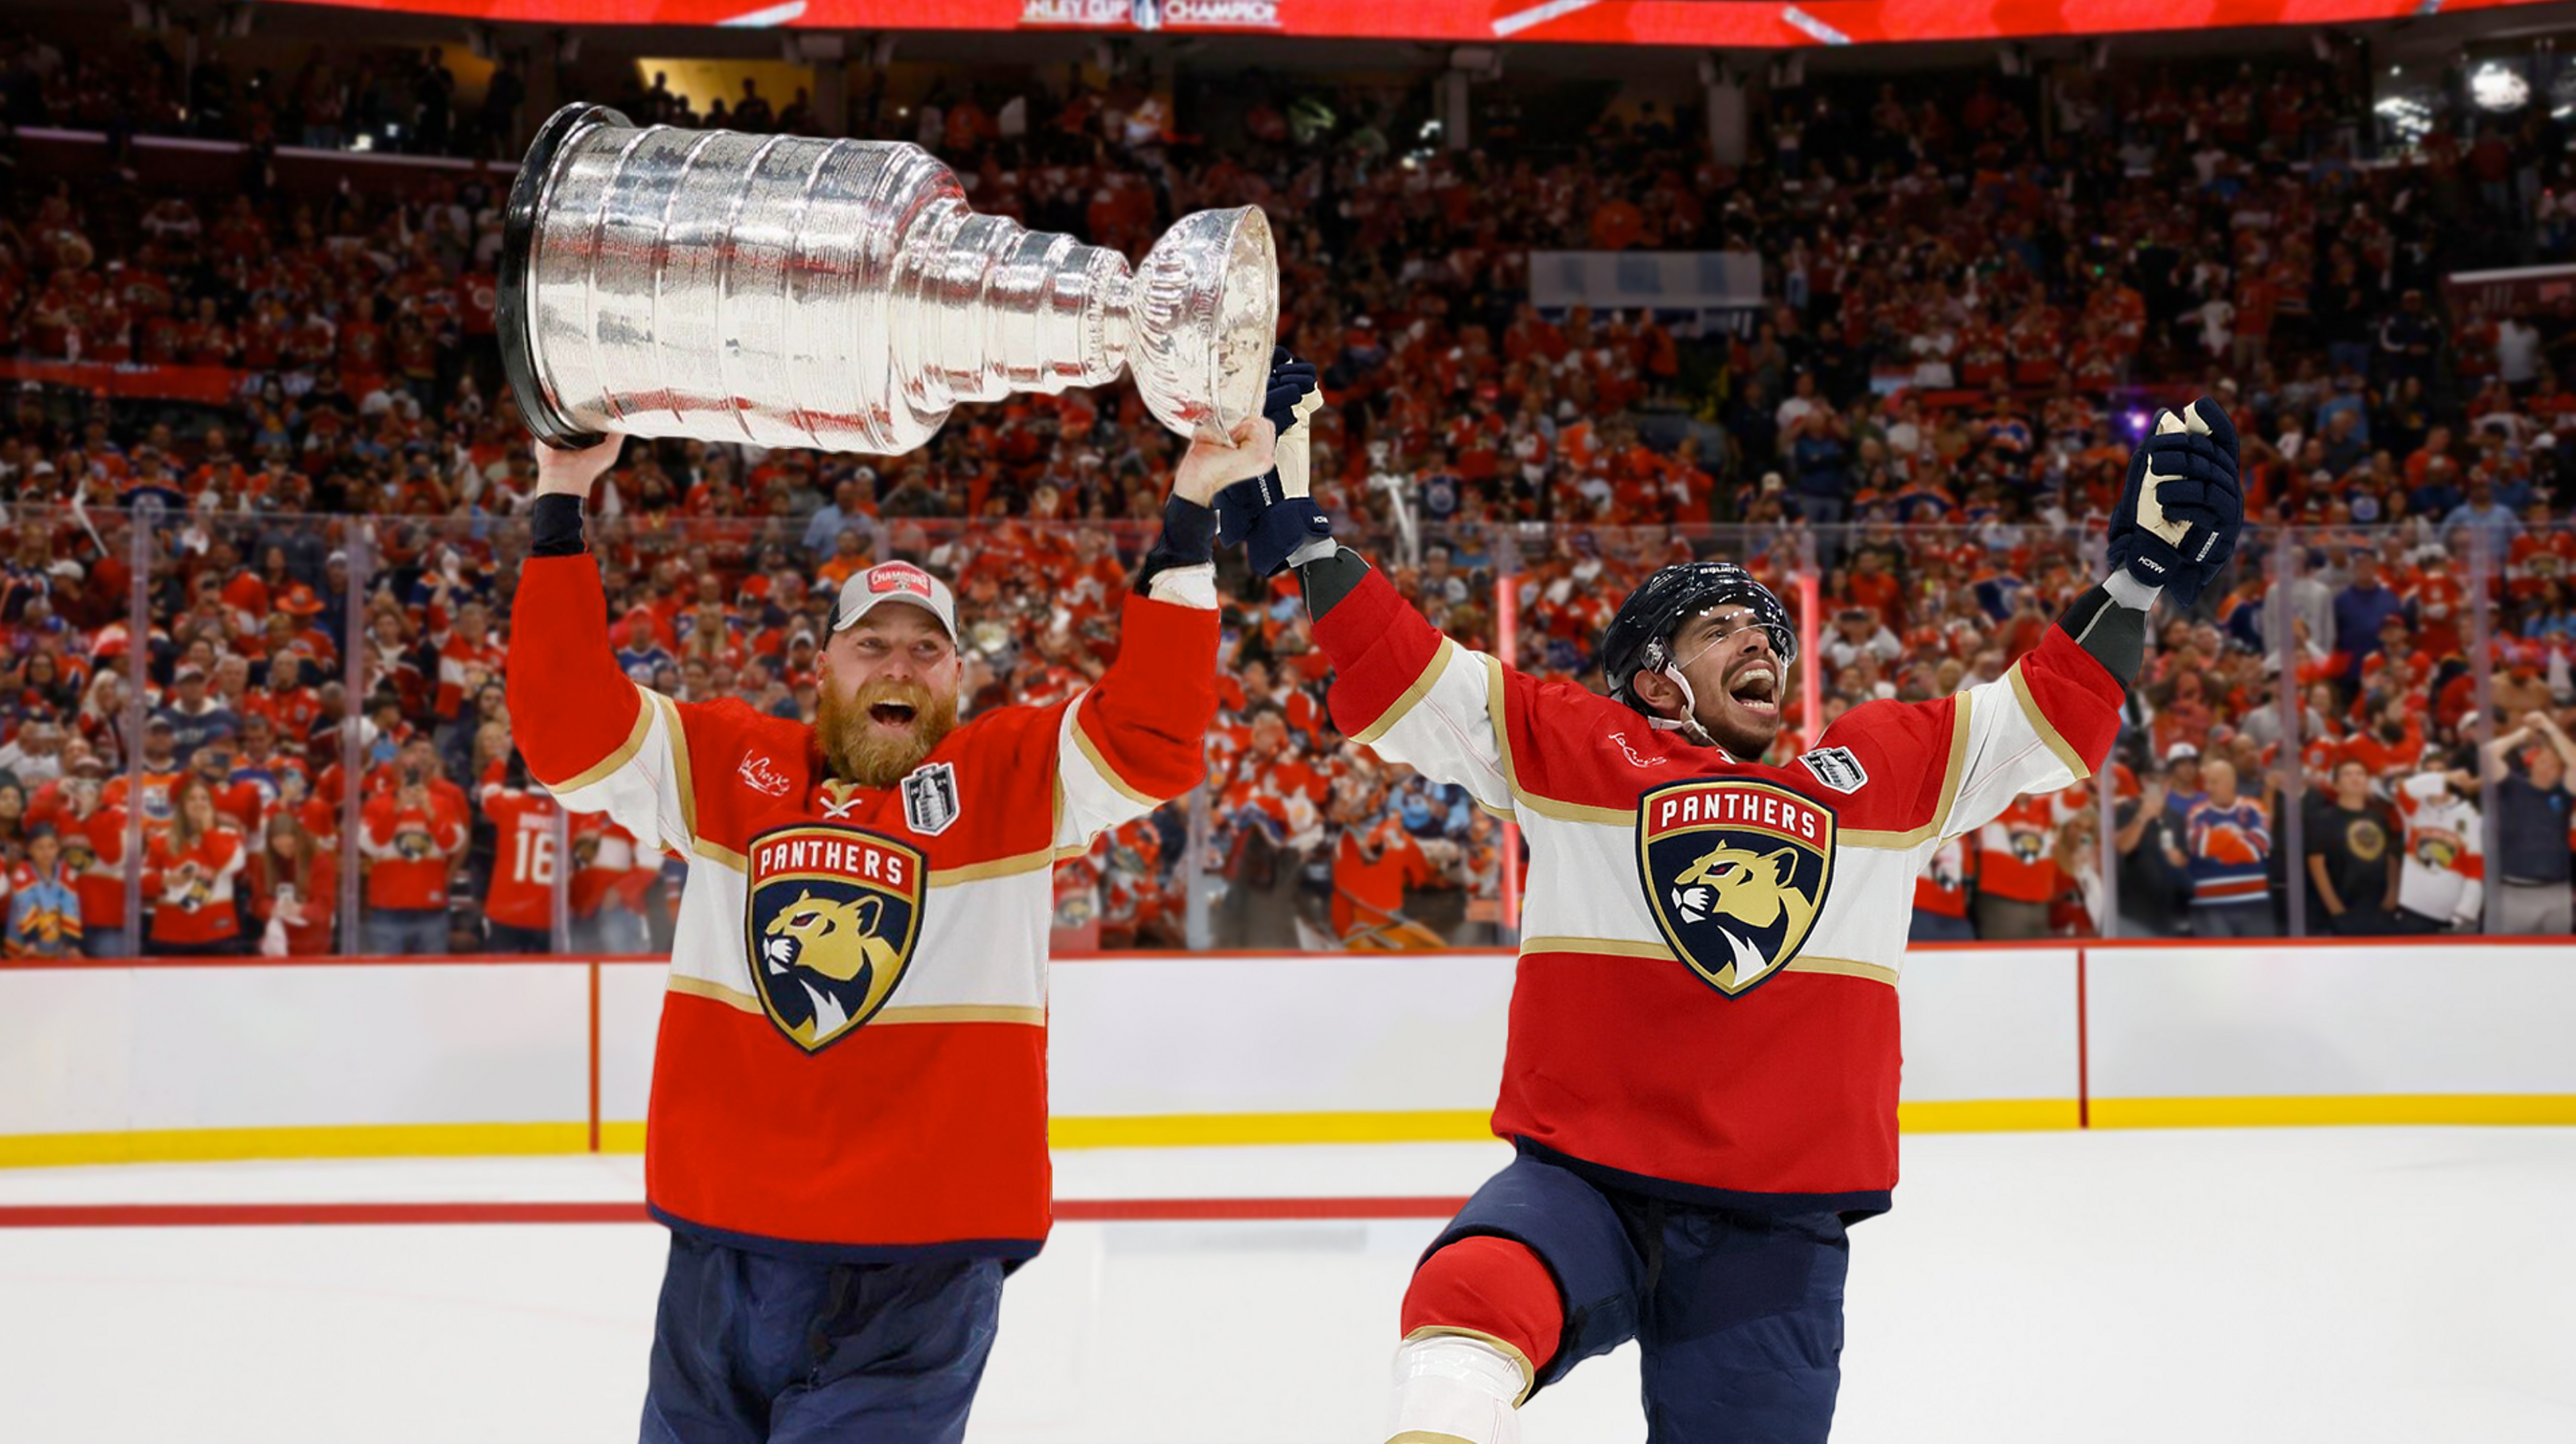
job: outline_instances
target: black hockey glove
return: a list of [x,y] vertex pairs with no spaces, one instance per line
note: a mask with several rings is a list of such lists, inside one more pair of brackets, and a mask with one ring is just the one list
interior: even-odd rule
[[[1294,359],[1284,347],[1276,348],[1263,410],[1277,432],[1280,465],[1262,476],[1227,486],[1215,499],[1219,545],[1246,545],[1253,572],[1267,578],[1286,568],[1290,555],[1314,540],[1331,536],[1330,520],[1305,493],[1305,419],[1321,402],[1315,365]],[[1293,470],[1293,479],[1282,475]]]
[[2110,562],[2146,585],[2164,588],[2178,603],[2189,607],[2230,560],[2244,521],[2237,432],[2215,401],[2202,397],[2180,414],[2160,410],[2154,430],[2133,454],[2123,494],[2108,529]]

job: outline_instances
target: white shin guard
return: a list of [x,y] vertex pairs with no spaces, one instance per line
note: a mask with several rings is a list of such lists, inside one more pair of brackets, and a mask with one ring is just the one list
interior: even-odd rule
[[1478,1338],[1435,1334],[1409,1339],[1395,1354],[1396,1399],[1390,1444],[1519,1444],[1521,1436],[1515,1410],[1529,1383],[1521,1362],[1511,1354]]

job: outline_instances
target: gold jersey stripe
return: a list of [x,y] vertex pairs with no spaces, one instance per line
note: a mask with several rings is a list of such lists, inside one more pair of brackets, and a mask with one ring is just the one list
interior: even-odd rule
[[539,778],[551,793],[559,795],[595,784],[625,766],[641,748],[649,732],[654,712],[639,694],[639,704],[634,724],[627,738],[603,760],[569,778],[557,782]]
[[1522,954],[1558,952],[1587,953],[1670,961],[1679,960],[1668,944],[1657,942],[1566,936],[1541,935],[1523,938],[1519,950]]
[[[932,868],[927,875],[927,886],[934,889],[976,881],[1019,875],[1051,868],[1062,850],[1049,848],[952,868]],[[1077,856],[1088,849],[1076,849],[1072,854]]]
[[1616,809],[1572,803],[1538,795],[1525,788],[1518,776],[1511,744],[1505,708],[1506,674],[1501,660],[1486,653],[1483,658],[1488,670],[1488,711],[1504,776],[1517,803],[1540,815],[1564,821],[1597,823],[1625,827],[1634,826],[1637,816],[1636,808]]
[[[1042,1006],[961,1004],[884,1008],[862,1026],[956,1023],[994,1023],[1044,1026],[1047,1014]],[[708,999],[756,1016],[765,1013],[757,997],[709,980],[674,973],[668,984],[668,991]]]
[[1155,798],[1135,788],[1119,775],[1098,750],[1096,745],[1081,726],[1077,715],[1067,724],[1080,752],[1102,779],[1126,799],[1149,809],[1160,806],[1163,800]]
[[1853,977],[1895,986],[1898,980],[1898,970],[1893,967],[1854,960],[1820,957],[1801,954],[1784,965],[1783,971]]
[[1458,649],[1453,639],[1442,635],[1434,656],[1423,671],[1401,695],[1367,727],[1351,735],[1350,740],[1361,745],[1372,745],[1404,719],[1422,700],[1442,677]]
[[2030,727],[2047,747],[2070,771],[2077,782],[2093,776],[2092,768],[2066,741],[2052,722],[2043,715],[2029,689],[2023,666],[2017,662],[2006,674],[2014,695]]
[[732,1008],[757,1015],[763,1014],[764,1010],[756,997],[710,980],[674,973],[669,980],[666,991],[711,1000]]
[[1940,796],[1932,822],[1901,832],[1842,829],[1837,834],[1837,846],[1879,850],[1907,851],[1928,841],[1948,836],[1950,818],[1963,780],[1964,762],[1969,746],[1972,692],[1962,691],[1955,696],[1951,737]]
[[[1535,953],[1578,953],[1679,962],[1677,955],[1667,944],[1632,940],[1554,936],[1534,936],[1523,939],[1519,949],[1523,957]],[[1894,985],[1899,977],[1895,967],[1853,960],[1801,955],[1784,964],[1781,971],[1855,977]]]
[[645,698],[661,710],[667,734],[666,742],[673,760],[672,784],[680,802],[685,837],[680,851],[688,851],[686,844],[696,840],[698,832],[689,745],[677,704],[670,698],[653,690],[639,688]]

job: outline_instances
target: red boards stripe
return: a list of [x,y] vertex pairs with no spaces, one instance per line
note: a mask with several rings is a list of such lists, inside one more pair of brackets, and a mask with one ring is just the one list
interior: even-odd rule
[[[0,1206],[0,1228],[206,1227],[229,1226],[533,1224],[630,1224],[650,1221],[641,1202],[454,1202],[450,1203],[329,1203],[91,1204]],[[1465,1197],[1213,1198],[1209,1199],[1059,1200],[1053,1209],[1060,1222],[1148,1222],[1448,1218],[1466,1203]]]

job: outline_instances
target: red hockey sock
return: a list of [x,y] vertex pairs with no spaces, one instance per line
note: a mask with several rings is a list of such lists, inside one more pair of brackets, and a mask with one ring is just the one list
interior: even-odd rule
[[1416,1269],[1401,1308],[1401,1329],[1405,1338],[1424,1328],[1456,1329],[1488,1335],[1520,1351],[1533,1371],[1543,1371],[1558,1349],[1565,1308],[1556,1283],[1544,1264],[1523,1244],[1493,1236],[1474,1236],[1443,1247]]

